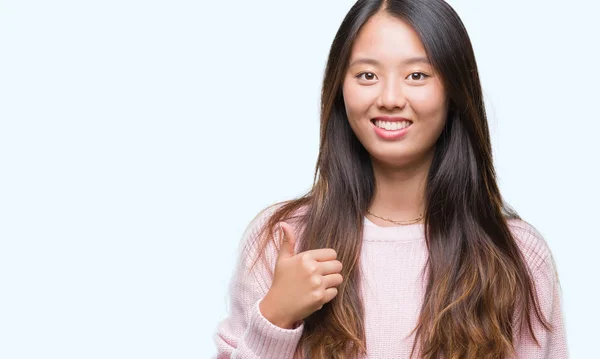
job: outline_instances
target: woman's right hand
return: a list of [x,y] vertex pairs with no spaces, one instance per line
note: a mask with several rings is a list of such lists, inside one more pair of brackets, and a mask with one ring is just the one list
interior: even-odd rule
[[336,251],[330,248],[310,250],[296,254],[294,252],[296,238],[290,225],[281,221],[281,226],[284,235],[275,266],[273,283],[271,287],[259,305],[260,310],[264,317],[276,326],[287,329],[292,329],[295,323],[304,319],[330,301],[338,294],[337,287],[343,280],[341,273],[342,263],[336,259],[337,255]]

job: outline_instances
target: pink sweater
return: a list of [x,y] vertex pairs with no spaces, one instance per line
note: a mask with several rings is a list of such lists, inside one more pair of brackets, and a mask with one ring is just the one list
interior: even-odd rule
[[[374,224],[365,217],[363,247],[361,258],[362,290],[365,307],[367,359],[408,358],[415,335],[407,336],[417,323],[424,291],[424,281],[419,274],[427,258],[423,224],[405,226],[383,227]],[[267,210],[251,222],[242,237],[241,250],[237,268],[230,284],[231,302],[228,317],[221,321],[214,336],[217,348],[216,359],[233,358],[256,359],[261,358],[285,359],[292,358],[303,331],[303,324],[294,329],[282,329],[272,324],[261,315],[258,304],[267,292],[272,281],[272,272],[277,256],[277,248],[273,245],[267,246],[266,255],[270,269],[258,265],[249,273],[248,267],[257,250],[256,233],[271,212]],[[541,346],[537,346],[529,336],[514,335],[518,359],[560,359],[568,357],[561,305],[561,297],[557,274],[549,247],[541,235],[524,221],[510,220],[509,224],[532,271],[544,314],[555,328],[553,333],[548,332],[534,319],[534,329]]]

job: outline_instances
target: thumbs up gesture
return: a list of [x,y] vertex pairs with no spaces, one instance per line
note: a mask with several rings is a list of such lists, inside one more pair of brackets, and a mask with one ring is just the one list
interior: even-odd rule
[[328,248],[311,250],[295,254],[296,237],[291,226],[285,222],[281,222],[281,226],[284,235],[275,266],[274,277],[271,287],[259,305],[260,310],[264,317],[276,326],[287,329],[292,329],[295,323],[304,319],[317,310],[321,309],[324,304],[332,300],[338,293],[337,286],[342,283],[343,279],[340,273],[342,269],[342,263],[336,259],[337,254],[335,250]]

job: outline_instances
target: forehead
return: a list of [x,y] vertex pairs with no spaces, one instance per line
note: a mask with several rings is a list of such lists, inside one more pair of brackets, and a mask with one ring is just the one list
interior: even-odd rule
[[410,57],[421,56],[426,57],[426,53],[423,45],[418,35],[408,23],[385,13],[378,13],[370,18],[362,27],[353,45],[350,60],[362,56],[368,56],[374,58],[383,63],[396,63]]

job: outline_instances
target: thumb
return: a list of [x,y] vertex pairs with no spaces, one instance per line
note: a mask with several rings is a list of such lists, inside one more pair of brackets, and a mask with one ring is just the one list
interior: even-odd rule
[[290,225],[285,222],[279,222],[282,237],[282,241],[281,246],[279,252],[279,257],[283,257],[287,258],[291,257],[295,255],[295,249],[296,239],[292,229]]

